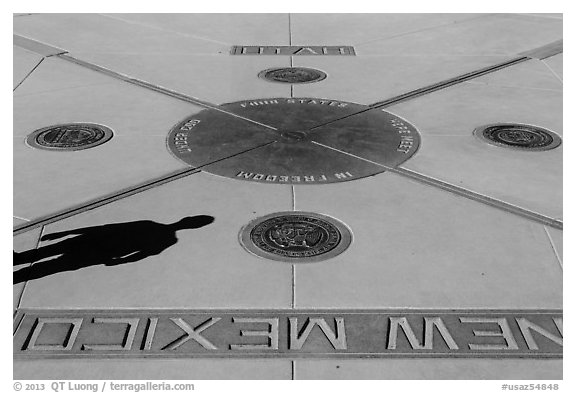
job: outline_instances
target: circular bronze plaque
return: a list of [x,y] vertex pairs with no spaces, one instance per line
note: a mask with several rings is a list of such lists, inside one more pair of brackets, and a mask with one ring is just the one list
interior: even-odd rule
[[286,68],[275,68],[262,71],[258,74],[259,77],[266,80],[275,82],[296,84],[317,82],[325,79],[328,76],[323,72],[317,69],[298,67],[290,67]]
[[239,180],[269,184],[290,184],[317,185],[355,180],[380,173],[397,166],[411,157],[418,149],[420,138],[417,129],[405,120],[385,110],[343,101],[313,98],[269,98],[236,102],[222,105],[217,109],[206,109],[184,119],[173,128],[168,136],[167,144],[171,152],[179,159],[206,172]]
[[101,125],[89,123],[72,123],[68,124],[56,125],[40,129],[30,134],[26,139],[26,143],[32,147],[43,149],[64,151],[85,149],[94,147],[104,143],[111,139],[113,135],[112,130],[107,127]]
[[536,150],[536,151],[553,149],[561,144],[561,138],[553,132],[536,126],[510,123],[501,123],[480,127],[473,131],[475,135],[484,141],[494,145],[522,150]]
[[250,252],[258,256],[274,260],[290,262],[314,262],[329,259],[341,253],[350,245],[352,237],[348,228],[342,223],[330,217],[316,213],[302,212],[282,212],[265,216],[253,221],[240,231],[240,242]]

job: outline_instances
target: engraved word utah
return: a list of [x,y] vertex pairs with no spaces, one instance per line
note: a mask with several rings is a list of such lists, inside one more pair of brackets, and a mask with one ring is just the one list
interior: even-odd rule
[[19,310],[19,323],[14,336],[15,357],[273,357],[359,358],[364,357],[535,357],[562,358],[563,336],[562,311],[466,310],[384,310],[356,311],[336,310],[324,311],[268,310],[264,311],[244,310],[185,311],[145,310],[91,311],[87,310]]
[[278,55],[301,56],[315,56],[338,55],[356,56],[353,46],[233,46],[230,53],[232,55]]

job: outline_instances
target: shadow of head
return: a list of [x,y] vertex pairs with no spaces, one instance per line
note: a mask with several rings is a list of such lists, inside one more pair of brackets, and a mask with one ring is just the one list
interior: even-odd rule
[[214,217],[206,215],[199,215],[195,216],[184,217],[180,221],[170,224],[175,230],[192,229],[196,229],[210,224],[214,221]]

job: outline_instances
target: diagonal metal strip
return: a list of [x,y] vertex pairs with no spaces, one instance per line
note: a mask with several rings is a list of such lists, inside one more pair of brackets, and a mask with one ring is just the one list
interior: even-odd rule
[[276,128],[236,114],[225,110],[218,106],[178,92],[132,77],[116,72],[101,66],[78,59],[67,54],[62,54],[57,56],[59,58],[104,74],[113,78],[121,80],[171,97],[180,100],[220,112],[224,114],[238,118],[258,125],[279,134],[278,130]]
[[563,52],[563,40],[559,40],[549,44],[521,53],[516,57],[510,60],[497,64],[483,68],[448,79],[405,93],[404,94],[371,104],[365,109],[325,123],[316,126],[309,130],[313,130],[324,126],[365,112],[373,109],[387,107],[405,101],[409,100],[440,90],[471,80],[529,60],[536,59],[544,59],[558,54]]
[[530,60],[532,58],[525,56],[521,56],[508,61],[484,68],[468,73],[464,74],[427,86],[417,89],[389,99],[371,104],[365,109],[322,124],[317,125],[309,130],[313,130],[368,111],[393,105],[398,103],[416,98],[430,93],[456,85],[482,76],[491,73],[495,72],[507,67]]
[[488,196],[460,187],[451,184],[401,167],[390,167],[352,154],[315,141],[311,141],[316,145],[342,153],[373,164],[382,167],[391,172],[440,189],[484,204],[548,226],[562,230],[563,228],[563,221],[552,218]]
[[13,45],[23,48],[27,50],[41,55],[44,57],[49,57],[61,54],[67,53],[67,51],[63,49],[32,39],[22,36],[13,33]]
[[106,75],[110,77],[124,81],[174,98],[200,106],[218,111],[226,114],[261,126],[273,131],[277,131],[276,128],[238,115],[224,110],[217,105],[156,85],[151,83],[116,72],[106,68],[71,56],[68,51],[58,48],[49,45],[33,39],[14,34],[13,37],[13,44],[42,55],[46,57],[53,56]]
[[525,56],[521,56],[508,61],[487,67],[452,78],[424,87],[412,91],[383,101],[371,104],[369,108],[380,108],[408,100],[443,89],[486,75],[517,64],[530,60],[530,57]]
[[134,195],[147,190],[196,173],[199,173],[203,167],[211,165],[221,161],[229,159],[269,145],[277,141],[272,141],[267,143],[245,150],[235,154],[206,163],[200,166],[182,169],[128,188],[115,192],[62,211],[43,217],[34,220],[18,226],[13,229],[13,235],[17,235],[31,230],[35,228],[79,214],[127,197]]
[[543,60],[549,57],[554,56],[558,54],[563,53],[563,40],[558,40],[547,45],[528,51],[519,54],[525,56],[535,59]]
[[[315,126],[311,130],[321,127],[370,110],[384,107],[408,100],[464,82],[499,70],[532,59],[532,53],[539,53],[539,49],[552,47],[554,51],[562,50],[561,42],[537,48],[522,56],[491,66],[452,78],[379,102],[372,104],[367,108],[334,120]],[[172,173],[163,177],[149,181],[141,185],[117,192],[108,196],[56,214],[26,223],[14,229],[14,234],[18,234],[42,225],[59,220],[102,205],[134,194],[153,187],[188,175],[195,172],[199,168],[191,168]],[[264,127],[278,133],[277,129],[268,125],[228,112],[213,104],[134,78],[116,72],[94,64],[80,60],[66,54],[57,54],[56,57],[63,59],[123,81],[161,93],[174,98],[207,108],[216,110],[229,115]],[[392,172],[399,173],[420,181],[496,207],[509,206],[505,210],[530,218],[556,228],[562,229],[562,222],[473,192],[409,171],[398,168],[386,168]],[[255,148],[259,148],[275,142],[271,142]],[[202,166],[213,164],[212,162]],[[357,158],[367,161],[361,157]]]

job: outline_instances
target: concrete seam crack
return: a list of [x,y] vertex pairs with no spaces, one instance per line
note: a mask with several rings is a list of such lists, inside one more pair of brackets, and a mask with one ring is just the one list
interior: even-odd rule
[[59,221],[70,217],[111,203],[140,193],[147,190],[151,189],[196,173],[200,173],[202,168],[257,149],[267,146],[277,141],[272,141],[240,152],[232,155],[209,162],[197,167],[189,167],[139,184],[101,197],[83,204],[49,215],[16,227],[12,230],[14,235],[26,232],[40,226]]
[[[20,306],[29,281],[27,279],[24,283],[22,290],[19,297],[15,311],[16,313],[20,307]],[[45,229],[45,225],[44,224],[41,228],[36,244],[35,248],[38,249]]]
[[418,173],[402,167],[390,167],[338,149],[313,141],[311,142],[315,144],[342,153],[384,168],[392,173],[403,176],[426,185],[432,186],[449,193],[491,206],[530,220],[559,229],[563,229],[563,223],[560,221],[506,202],[457,186],[429,176]]
[[25,77],[13,88],[13,92],[15,92],[18,87],[20,87],[37,68],[38,68],[45,58],[46,57],[42,57],[38,63],[33,67],[31,71],[27,73]]
[[112,70],[98,65],[81,60],[67,54],[56,55],[59,58],[71,62],[94,71],[99,72],[116,79],[169,96],[173,98],[206,108],[218,111],[225,114],[253,123],[276,132],[276,128],[230,112],[223,109],[219,106],[179,92],[132,77]]
[[384,41],[404,36],[419,33],[424,31],[433,30],[438,28],[446,27],[486,17],[493,16],[496,14],[488,14],[486,15],[482,15],[469,18],[457,21],[453,21],[449,23],[445,23],[420,29],[410,31],[386,37],[379,38],[354,44],[354,46],[361,46],[369,44],[376,42]]
[[563,271],[563,263],[556,248],[553,240],[546,226],[544,226],[544,230],[545,230],[547,236],[555,255],[557,260],[558,261],[561,268]]

